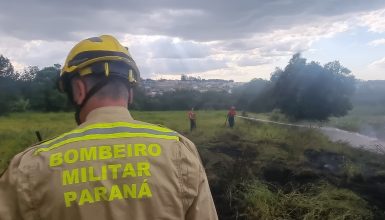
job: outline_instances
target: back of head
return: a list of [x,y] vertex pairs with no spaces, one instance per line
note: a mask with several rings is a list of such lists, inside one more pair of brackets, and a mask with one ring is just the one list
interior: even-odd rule
[[81,41],[73,47],[68,55],[64,65],[60,74],[60,88],[62,91],[66,91],[70,90],[69,79],[75,76],[80,76],[82,77],[92,75],[106,76],[104,78],[113,77],[120,77],[128,82],[131,86],[136,85],[140,78],[140,74],[135,62],[132,58],[127,48],[122,46],[114,37],[107,35],[101,35],[103,36],[89,38]]
[[[68,55],[64,65],[60,74],[59,85],[59,89],[67,94],[69,98],[76,107],[76,119],[79,124],[79,115],[82,109],[92,97],[100,99],[111,100],[121,99],[130,100],[129,95],[132,96],[131,88],[137,85],[140,79],[140,74],[135,62],[132,58],[127,48],[121,45],[115,37],[107,35],[89,38],[81,41],[73,47]],[[74,92],[77,92],[72,85],[74,79],[80,79],[86,89],[86,94],[81,103],[75,102],[74,97]]]
[[[118,77],[112,76],[107,79],[108,83],[105,85],[98,91],[92,96],[95,98],[99,100],[117,100],[121,99],[128,100],[129,98],[129,92],[130,88],[128,83],[120,78]],[[94,75],[90,74],[92,75],[87,75],[83,77],[82,78],[87,86],[87,88],[88,92],[97,85],[102,83],[106,80],[105,76],[96,74]]]

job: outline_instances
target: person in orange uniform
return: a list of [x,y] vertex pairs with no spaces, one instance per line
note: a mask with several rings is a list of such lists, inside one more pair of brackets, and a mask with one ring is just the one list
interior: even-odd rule
[[191,111],[188,112],[188,117],[190,121],[190,132],[192,132],[194,128],[195,130],[196,126],[196,115],[194,111],[194,108],[192,108]]
[[132,119],[127,107],[133,100],[132,88],[137,85],[140,79],[139,71],[127,48],[123,47],[114,37],[107,35],[82,40],[71,50],[60,74],[60,90],[66,93],[76,108],[75,118],[79,126],[74,129],[55,138],[37,144],[16,155],[0,178],[0,220],[7,220],[121,220],[126,219],[145,220],[160,219],[179,220],[183,219],[190,220],[218,219],[205,172],[195,145],[185,137],[170,129]]
[[227,116],[227,118],[229,123],[229,127],[232,128],[234,127],[235,121],[235,117],[236,113],[235,108],[233,105],[229,110]]

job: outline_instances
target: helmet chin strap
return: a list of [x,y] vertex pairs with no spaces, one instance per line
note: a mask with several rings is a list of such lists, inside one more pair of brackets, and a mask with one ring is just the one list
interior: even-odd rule
[[133,88],[132,87],[128,85],[127,87],[129,94],[128,99],[129,97],[128,104],[129,105],[133,103],[134,96],[133,93]]
[[83,101],[80,105],[76,104],[75,107],[75,118],[77,125],[79,125],[81,124],[80,115],[81,110],[87,103],[92,96],[105,86],[109,82],[109,78],[108,78],[105,80],[101,81],[94,86],[86,95],[86,96]]

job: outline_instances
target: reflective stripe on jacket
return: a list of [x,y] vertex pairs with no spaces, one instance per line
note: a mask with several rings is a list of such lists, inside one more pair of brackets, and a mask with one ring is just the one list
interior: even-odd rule
[[0,220],[24,219],[29,220],[70,220],[91,219],[95,220],[108,219],[114,220],[127,219],[143,220],[150,219],[218,219],[208,184],[207,178],[196,148],[193,143],[186,138],[169,129],[138,121],[132,119],[127,109],[119,107],[103,107],[92,111],[88,116],[86,122],[75,129],[58,137],[27,149],[13,158],[7,170],[0,178]]

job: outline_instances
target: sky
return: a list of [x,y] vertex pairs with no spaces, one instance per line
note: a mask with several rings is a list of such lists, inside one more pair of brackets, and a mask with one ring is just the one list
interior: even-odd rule
[[385,80],[385,0],[248,0],[145,0],[141,1],[121,0],[32,0],[18,1],[0,0],[0,53],[10,59],[16,69],[21,71],[28,66],[37,66],[41,68],[55,64],[63,64],[70,49],[78,42],[83,39],[104,34],[113,35],[123,44],[128,47],[141,72],[141,78],[161,79],[179,79],[181,74],[209,79],[215,78],[245,82],[255,78],[269,79],[275,68],[284,68],[293,54],[300,52],[309,61],[315,61],[323,64],[336,60],[349,69],[356,78],[366,80]]

